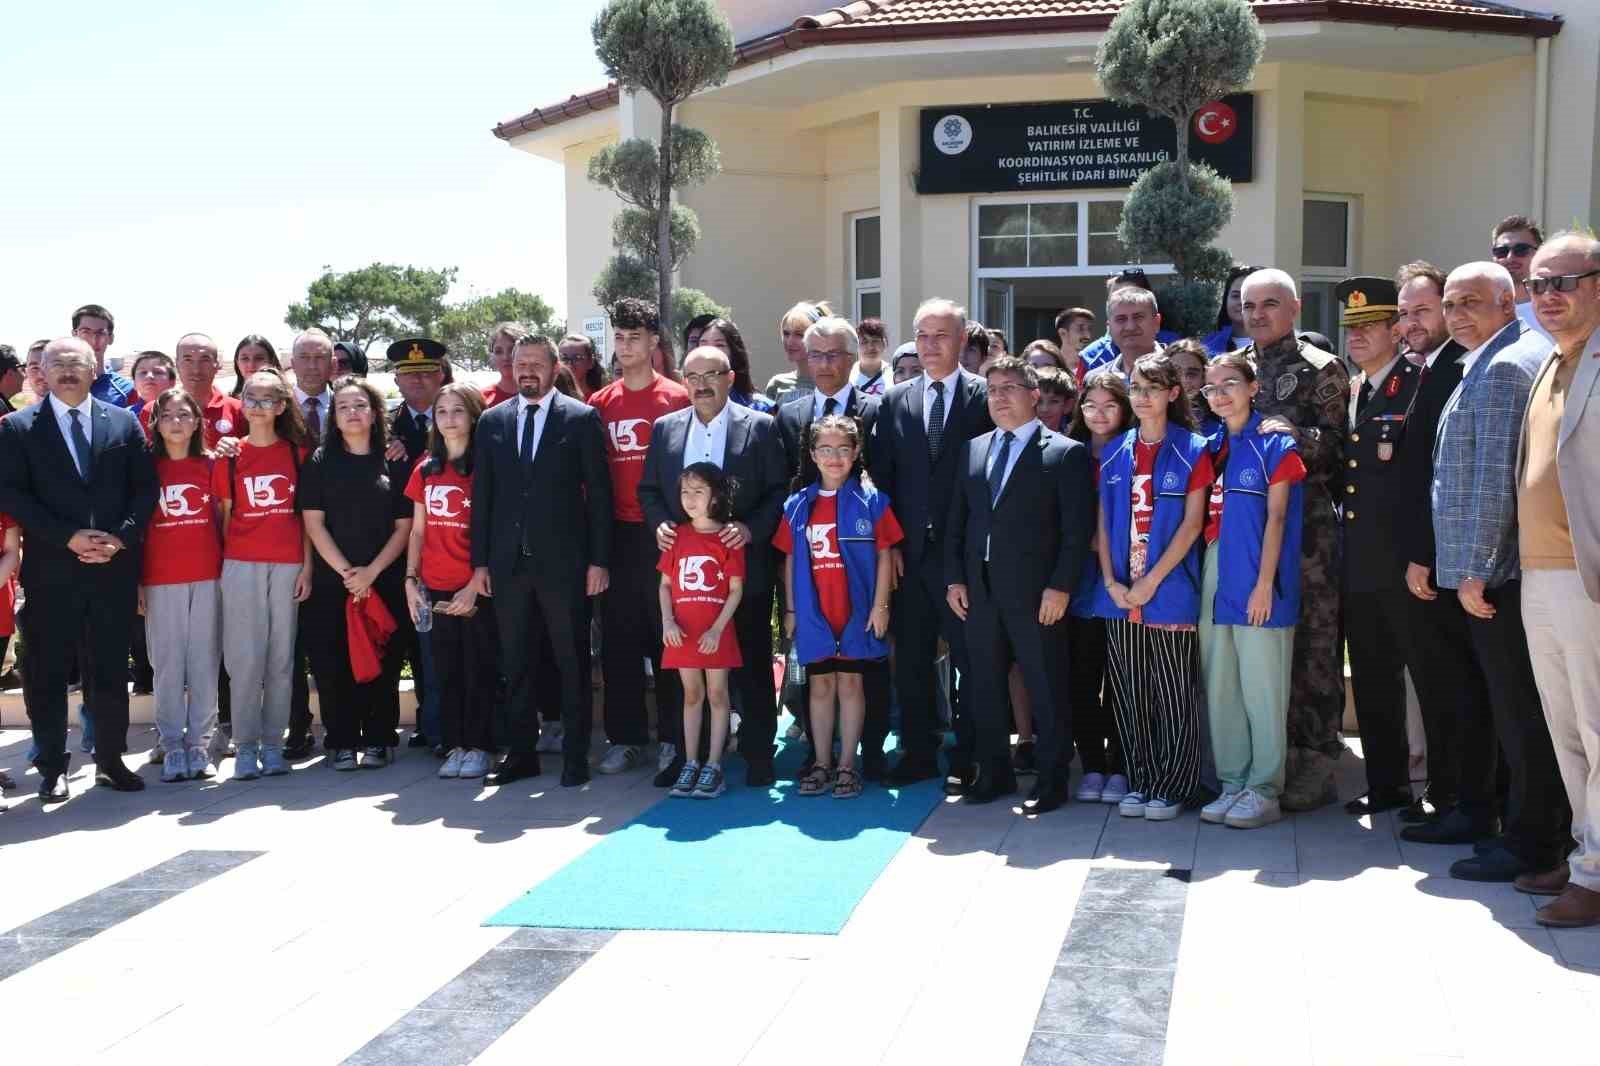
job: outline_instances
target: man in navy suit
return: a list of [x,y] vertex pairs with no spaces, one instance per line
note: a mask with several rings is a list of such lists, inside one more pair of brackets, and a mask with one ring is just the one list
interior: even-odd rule
[[1024,808],[1031,814],[1053,810],[1065,802],[1071,757],[1070,724],[1059,715],[1066,678],[1065,613],[1083,566],[1095,510],[1087,450],[1082,443],[1046,429],[1037,418],[1038,381],[1035,369],[1022,359],[1003,355],[986,366],[987,406],[996,428],[964,444],[948,522],[945,549],[948,607],[966,623],[973,684],[963,711],[973,719],[975,736],[973,772],[964,792],[966,803],[984,803],[1015,790],[1009,747],[1011,713],[1007,696],[1011,664],[1019,667],[1038,730],[1038,781]]
[[153,460],[136,417],[89,395],[96,371],[95,353],[85,341],[65,337],[47,345],[42,358],[50,394],[45,400],[0,422],[0,508],[24,529],[22,585],[31,592],[21,618],[25,649],[26,700],[38,754],[41,800],[53,802],[66,799],[67,682],[80,645],[87,653],[86,702],[95,708],[97,781],[121,791],[140,791],[145,783],[123,764],[128,718],[127,649],[135,620],[143,535],[158,498]]
[[511,726],[508,755],[487,783],[499,786],[539,774],[539,717],[534,698],[534,685],[549,681],[535,671],[542,642],[548,638],[558,669],[563,729],[563,787],[579,786],[589,779],[588,755],[592,718],[588,598],[603,593],[608,585],[612,503],[603,432],[596,410],[553,389],[559,356],[549,338],[533,335],[519,339],[512,355],[519,396],[484,413],[475,432],[472,537],[473,582],[480,595],[491,595],[501,638],[502,672],[507,679]]
[[[870,451],[874,482],[887,493],[906,533],[905,543],[895,550],[897,584],[891,625],[895,640],[895,680],[901,708],[901,738],[905,754],[887,778],[899,786],[938,776],[938,731],[935,708],[935,665],[939,636],[944,635],[956,672],[967,673],[965,629],[947,605],[943,539],[963,443],[993,428],[986,404],[984,380],[961,369],[959,362],[966,336],[966,310],[946,299],[925,300],[914,317],[915,343],[923,374],[891,388],[882,401]],[[972,767],[973,733],[952,690],[957,745],[951,754],[949,772],[965,781]]]
[[[637,494],[648,526],[655,531],[658,549],[667,550],[673,542],[676,526],[689,520],[682,508],[677,479],[686,465],[703,461],[714,463],[735,481],[732,520],[720,534],[725,544],[746,549],[746,579],[734,623],[743,663],[732,675],[741,717],[737,747],[747,764],[747,785],[760,788],[774,783],[772,761],[776,706],[772,670],[771,612],[778,565],[771,543],[788,491],[788,472],[775,420],[771,416],[728,402],[735,378],[727,354],[715,348],[699,347],[688,354],[682,367],[692,406],[655,419]],[[663,741],[676,744],[677,758],[657,774],[656,785],[663,787],[674,782],[685,760],[681,720],[658,722]]]

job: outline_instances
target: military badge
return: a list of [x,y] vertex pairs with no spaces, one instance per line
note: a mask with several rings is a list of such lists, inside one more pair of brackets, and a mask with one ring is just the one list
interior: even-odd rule
[[1282,374],[1277,378],[1275,386],[1276,397],[1280,402],[1289,399],[1294,393],[1298,385],[1298,376],[1292,372]]

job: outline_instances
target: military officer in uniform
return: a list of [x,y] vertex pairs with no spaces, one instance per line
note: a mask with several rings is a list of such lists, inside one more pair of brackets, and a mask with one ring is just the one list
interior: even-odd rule
[[1351,678],[1369,791],[1345,806],[1351,814],[1373,814],[1411,804],[1404,673],[1409,645],[1405,558],[1398,527],[1410,510],[1404,496],[1406,480],[1397,454],[1420,378],[1419,367],[1398,353],[1398,289],[1391,279],[1353,276],[1336,287],[1349,358],[1358,370],[1349,387],[1342,497],[1344,529],[1342,587],[1345,635],[1351,666]]
[[1279,801],[1285,810],[1311,810],[1336,800],[1334,766],[1343,745],[1339,735],[1344,703],[1340,615],[1339,521],[1333,492],[1343,464],[1343,444],[1348,417],[1349,375],[1341,358],[1302,341],[1294,331],[1300,305],[1294,280],[1282,270],[1263,269],[1245,278],[1241,304],[1251,342],[1245,353],[1255,361],[1260,388],[1253,405],[1264,417],[1262,430],[1293,433],[1308,472],[1303,499],[1300,617],[1296,627],[1287,728],[1289,749],[1286,783]]

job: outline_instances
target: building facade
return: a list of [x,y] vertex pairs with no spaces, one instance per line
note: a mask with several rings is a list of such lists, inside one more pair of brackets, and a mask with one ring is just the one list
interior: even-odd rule
[[[1062,306],[1103,307],[1103,277],[1128,263],[1114,232],[1132,178],[1171,149],[1173,131],[1104,101],[1093,71],[1093,54],[1119,0],[857,0],[818,14],[803,0],[723,0],[741,47],[728,83],[687,101],[676,117],[716,138],[723,162],[721,175],[681,197],[699,214],[704,237],[679,279],[731,307],[752,347],[758,377],[782,367],[777,317],[797,299],[825,297],[849,317],[882,316],[896,341],[909,337],[911,312],[923,297],[938,295],[967,300],[974,317],[1006,331],[1015,346],[1051,333],[1048,322]],[[1303,327],[1334,333],[1333,283],[1353,273],[1386,274],[1415,257],[1448,266],[1487,256],[1490,226],[1509,213],[1528,214],[1555,229],[1600,215],[1600,2],[1544,0],[1538,12],[1477,0],[1254,0],[1267,48],[1248,91],[1198,115],[1190,147],[1235,177],[1236,212],[1218,241],[1241,263],[1279,266],[1303,280]],[[603,317],[589,287],[608,256],[616,199],[584,176],[590,156],[619,138],[654,137],[660,120],[652,100],[608,87],[527,113],[494,129],[510,146],[562,164],[566,177],[568,316],[574,327]]]

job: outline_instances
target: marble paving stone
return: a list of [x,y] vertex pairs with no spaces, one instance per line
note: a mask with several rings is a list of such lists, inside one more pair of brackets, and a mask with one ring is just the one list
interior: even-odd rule
[[1188,875],[1181,871],[1155,875],[1144,871],[1095,867],[1088,871],[1078,903],[1079,910],[1113,910],[1145,913],[1182,914],[1188,889]]
[[1168,973],[1130,970],[1113,970],[1096,967],[1057,966],[1046,988],[1035,1025],[1035,1031],[1091,1036],[1108,1035],[1130,1035],[1158,1041],[1165,1038],[1171,999],[1172,975]]
[[497,1039],[518,1020],[520,1014],[498,1014],[489,1012],[435,1011],[413,1010],[393,1023],[379,1036],[343,1061],[348,1066],[465,1066]]
[[510,936],[496,946],[496,951],[517,950],[537,950],[593,953],[603,947],[613,939],[615,932],[608,930],[590,930],[523,927],[515,929]]
[[589,959],[589,954],[570,950],[525,949],[507,951],[491,950],[422,1002],[417,1009],[525,1013],[553,988]]
[[1172,970],[1176,967],[1185,918],[1181,915],[1079,910],[1073,919],[1057,961],[1059,965],[1097,966],[1121,969]]
[[1161,1066],[1163,1059],[1163,1045],[1161,1041],[1114,1035],[1091,1036],[1034,1032],[1028,1046],[1021,1066]]
[[108,929],[178,895],[174,890],[138,890],[108,888],[76,900],[9,932],[28,937],[83,938],[92,936]]
[[0,982],[13,976],[82,942],[82,938],[38,937],[4,934],[0,939]]
[[178,855],[112,886],[123,890],[165,890],[180,891],[195,887],[221,874],[234,869],[260,856],[260,851],[209,851],[191,850]]

